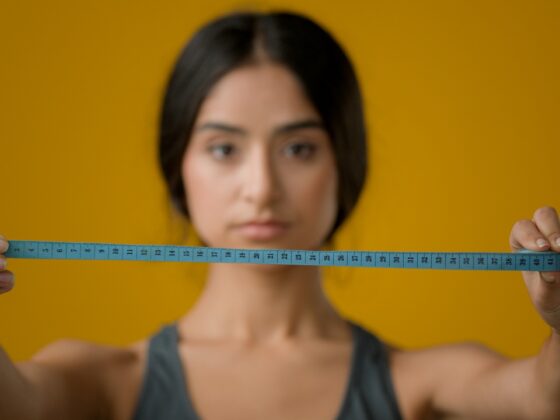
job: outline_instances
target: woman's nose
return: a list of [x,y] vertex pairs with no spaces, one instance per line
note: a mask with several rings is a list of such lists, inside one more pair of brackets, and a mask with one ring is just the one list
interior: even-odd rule
[[272,159],[268,151],[263,148],[252,154],[246,163],[247,165],[245,173],[243,190],[245,199],[251,201],[260,206],[268,205],[277,200],[280,194],[279,188],[278,175]]

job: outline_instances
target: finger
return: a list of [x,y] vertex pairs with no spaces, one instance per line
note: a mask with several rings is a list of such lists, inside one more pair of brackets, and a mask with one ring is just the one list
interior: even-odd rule
[[8,250],[9,244],[6,239],[3,235],[0,235],[0,253],[4,253]]
[[543,234],[538,229],[535,223],[526,219],[516,221],[512,229],[509,240],[512,250],[515,251],[522,249],[526,249],[538,251],[546,250],[548,247],[548,242]]
[[14,284],[14,275],[12,272],[8,271],[2,271],[4,272],[0,272],[0,294],[10,291],[13,288]]
[[560,272],[539,272],[540,278],[545,282],[549,284],[560,283]]
[[533,217],[534,222],[541,233],[546,237],[551,249],[560,253],[560,220],[557,212],[554,207],[546,206],[536,210]]
[[[549,246],[544,249],[550,248],[554,251],[560,252],[560,220],[557,212],[555,208],[549,206],[545,206],[536,210],[533,217],[533,221],[539,230],[547,239]],[[541,279],[547,283],[551,284],[556,283],[560,283],[560,272],[540,272],[539,274]]]

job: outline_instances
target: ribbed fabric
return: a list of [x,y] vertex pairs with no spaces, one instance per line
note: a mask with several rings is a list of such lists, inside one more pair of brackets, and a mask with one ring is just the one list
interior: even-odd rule
[[[350,375],[344,397],[336,420],[393,420],[402,419],[396,400],[387,358],[385,347],[377,337],[360,326],[350,322],[353,332],[353,350]],[[183,366],[178,353],[178,334],[176,323],[165,326],[150,339],[146,369],[142,389],[133,420],[197,420],[201,418],[196,412],[190,397],[183,372]]]

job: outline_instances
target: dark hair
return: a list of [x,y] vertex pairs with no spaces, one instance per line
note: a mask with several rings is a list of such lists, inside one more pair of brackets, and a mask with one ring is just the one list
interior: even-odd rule
[[329,242],[337,229],[349,215],[357,202],[365,182],[367,167],[366,133],[359,85],[351,63],[338,43],[322,28],[307,17],[285,12],[264,13],[254,12],[239,12],[224,16],[212,21],[200,29],[182,51],[177,60],[167,86],[160,118],[159,161],[173,207],[183,215],[189,217],[181,174],[181,164],[191,132],[201,104],[214,84],[227,73],[254,60],[257,50],[270,60],[284,65],[291,70],[301,83],[308,97],[320,115],[331,140],[335,156],[339,182],[338,193],[338,212],[333,226],[325,240]]

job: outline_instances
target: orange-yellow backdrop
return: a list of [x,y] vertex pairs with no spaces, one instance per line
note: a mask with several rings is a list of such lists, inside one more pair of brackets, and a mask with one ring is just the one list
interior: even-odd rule
[[[180,244],[181,222],[170,215],[156,163],[155,146],[158,107],[165,78],[182,43],[207,19],[239,7],[286,8],[310,14],[334,33],[353,58],[364,90],[370,139],[371,176],[355,214],[338,235],[336,248],[413,251],[509,251],[508,238],[512,224],[544,204],[560,207],[559,40],[560,3],[553,1],[435,1],[392,0],[331,2],[316,0],[293,0],[250,3],[230,1],[43,1],[4,2],[0,16],[1,59],[0,74],[0,163],[3,178],[0,205],[0,232],[10,239]],[[26,358],[54,339],[70,337],[120,345],[139,339],[189,310],[203,286],[205,265],[117,262],[11,260],[8,267],[16,274],[16,289],[0,298],[0,342],[16,361]],[[341,314],[365,324],[387,339],[406,348],[474,339],[510,356],[526,356],[536,352],[550,331],[533,308],[519,273],[360,269],[336,268],[326,272],[325,288]]]

